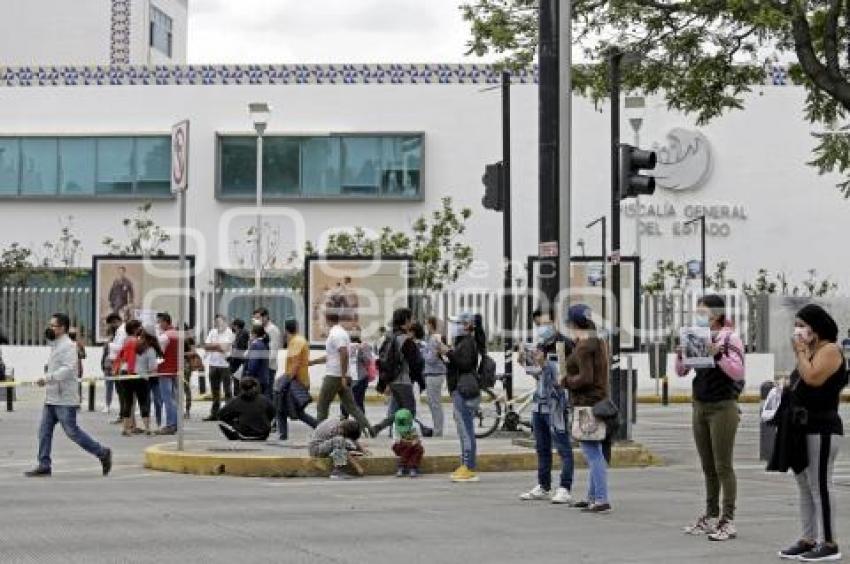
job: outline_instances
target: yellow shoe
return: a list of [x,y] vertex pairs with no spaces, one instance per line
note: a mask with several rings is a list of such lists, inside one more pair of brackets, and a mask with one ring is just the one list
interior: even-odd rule
[[476,473],[465,466],[461,466],[459,469],[454,472],[451,476],[451,481],[457,483],[474,482],[478,482],[479,478]]

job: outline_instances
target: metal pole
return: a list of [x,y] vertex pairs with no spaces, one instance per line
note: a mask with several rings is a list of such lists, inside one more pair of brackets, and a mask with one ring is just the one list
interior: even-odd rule
[[506,394],[508,399],[512,399],[513,393],[512,379],[513,367],[513,333],[512,258],[511,197],[511,146],[511,85],[512,77],[510,71],[502,71],[502,116],[503,186],[504,190],[503,199],[503,251],[505,263],[504,280],[503,315],[505,377],[504,384]]
[[702,285],[703,295],[705,295],[707,288],[707,284],[706,241],[706,215],[701,215],[701,250],[702,272]]
[[262,192],[263,184],[263,131],[258,126],[256,147],[257,151],[256,172],[256,236],[255,261],[255,301],[259,301],[262,287],[262,215],[263,194]]
[[[558,0],[540,0],[539,13],[539,85],[538,89],[539,101],[539,239],[541,243],[558,241],[560,236],[559,221],[559,193],[558,189],[559,175],[558,147],[559,137],[559,102],[558,87],[559,83],[558,44]],[[539,286],[547,303],[540,304],[544,310],[554,305],[559,287],[558,259],[554,258],[541,257],[540,262],[541,280]],[[568,253],[570,249],[559,249],[559,254]]]
[[608,263],[607,262],[607,216],[601,217],[602,239],[602,295],[601,312],[604,325],[607,325],[607,292],[606,292],[608,285],[607,281],[608,277],[607,270]]
[[[620,91],[622,52],[615,47],[610,53],[609,77],[611,112],[611,187],[612,255],[620,256],[620,187],[619,170],[620,148]],[[621,322],[620,309],[620,261],[618,260],[612,264],[612,275],[611,286],[613,301],[611,309],[612,330],[610,334],[611,352],[611,368],[612,382],[615,386],[619,386],[620,372],[620,326]],[[628,434],[629,421],[625,419],[625,428],[618,433],[621,437]],[[621,416],[623,412],[622,405],[620,405]]]
[[179,221],[179,269],[181,274],[179,278],[178,332],[178,337],[177,396],[177,410],[178,414],[177,423],[178,451],[182,451],[184,447],[184,421],[183,416],[184,392],[183,379],[184,375],[185,355],[183,349],[186,337],[185,329],[186,317],[186,303],[189,298],[187,291],[187,280],[188,276],[186,258],[186,190],[180,190],[179,195],[180,216]]
[[560,93],[559,98],[559,181],[560,185],[559,196],[560,200],[559,219],[559,264],[560,290],[569,297],[571,281],[571,205],[572,109],[572,21],[572,0],[560,0],[559,13],[559,89]]

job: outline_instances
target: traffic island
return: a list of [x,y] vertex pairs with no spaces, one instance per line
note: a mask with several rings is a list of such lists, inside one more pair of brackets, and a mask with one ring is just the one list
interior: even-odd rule
[[[219,441],[192,441],[186,443],[183,451],[178,451],[176,443],[169,443],[152,446],[145,450],[145,467],[153,470],[178,473],[211,476],[264,477],[288,478],[303,477],[326,477],[331,469],[329,460],[312,458],[307,453],[306,444],[289,444],[282,446],[272,443],[238,443]],[[478,472],[508,472],[533,471],[538,467],[536,453],[526,446],[506,441],[485,439],[478,442]],[[425,474],[449,474],[459,465],[458,443],[450,440],[425,441],[426,454],[420,469]],[[642,468],[662,465],[662,460],[639,443],[623,443],[615,446],[612,452],[612,467],[617,468]],[[390,441],[370,445],[371,455],[362,457],[360,461],[367,476],[388,476],[396,473],[396,459],[390,448]],[[581,468],[587,465],[579,449],[574,449],[576,466]]]

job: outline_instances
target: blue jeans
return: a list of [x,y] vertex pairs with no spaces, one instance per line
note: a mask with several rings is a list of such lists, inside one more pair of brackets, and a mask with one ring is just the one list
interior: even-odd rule
[[159,390],[165,413],[166,426],[172,428],[176,428],[178,424],[178,407],[176,402],[174,382],[175,378],[171,377],[159,376]]
[[589,473],[588,494],[587,502],[591,503],[608,503],[607,476],[607,463],[604,456],[602,441],[581,441],[581,447],[582,451],[587,461]]
[[474,415],[480,404],[480,397],[468,400],[463,398],[456,390],[452,395],[454,416],[461,445],[461,464],[474,471],[476,467],[476,441],[474,423]]
[[[287,397],[284,393],[274,392],[275,402],[275,409],[277,425],[280,440],[288,440],[288,422],[289,418]],[[318,421],[304,410],[293,414],[295,418],[301,421],[314,430],[318,425]]]
[[273,391],[274,384],[276,372],[276,369],[270,368],[268,375],[265,381],[261,383],[261,391],[270,401],[274,402]]
[[152,403],[156,423],[159,427],[162,425],[163,403],[162,396],[159,384],[159,378],[153,377],[148,380],[151,393],[150,396]]
[[545,491],[550,491],[552,483],[551,477],[553,444],[561,459],[560,487],[571,491],[574,471],[574,458],[570,438],[565,431],[558,431],[551,427],[550,415],[546,413],[532,412],[532,423],[538,460],[538,483]]
[[76,418],[78,407],[74,406],[44,405],[39,432],[38,462],[40,469],[51,469],[52,465],[51,457],[53,433],[57,422],[61,425],[63,430],[70,440],[94,456],[102,458],[106,452],[105,448],[80,429],[77,423]]
[[[115,386],[115,381],[109,380],[105,380],[105,404],[108,408],[111,405],[113,398]],[[111,371],[104,373],[105,377],[112,377]]]

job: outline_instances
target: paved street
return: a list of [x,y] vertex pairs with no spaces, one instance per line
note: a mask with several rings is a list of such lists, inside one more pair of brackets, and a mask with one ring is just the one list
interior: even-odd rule
[[[122,439],[102,414],[82,414],[83,426],[116,450],[114,476],[101,479],[97,462],[71,444],[57,430],[54,477],[46,480],[25,480],[20,473],[33,465],[38,406],[34,392],[24,392],[16,413],[0,412],[0,561],[5,562],[247,562],[274,561],[291,563],[504,562],[774,562],[776,549],[797,537],[796,490],[789,477],[764,474],[756,458],[756,406],[746,406],[737,452],[740,497],[738,523],[740,539],[722,545],[683,536],[678,529],[701,510],[701,481],[690,439],[689,406],[641,406],[635,436],[670,462],[665,468],[611,471],[610,486],[615,511],[607,516],[585,516],[570,508],[518,502],[517,493],[535,484],[533,473],[486,474],[479,484],[453,485],[443,476],[426,476],[417,481],[378,478],[342,483],[314,479],[290,480],[172,475],[146,471],[141,464],[141,448],[157,439]],[[843,451],[837,470],[839,508],[850,499],[850,460]],[[197,421],[209,404],[199,404],[186,434],[191,440],[213,435],[213,425]],[[839,516],[839,539],[849,538],[850,526],[845,514]],[[578,470],[576,492],[583,491],[587,474]],[[371,409],[369,416],[378,419],[380,408]]]

